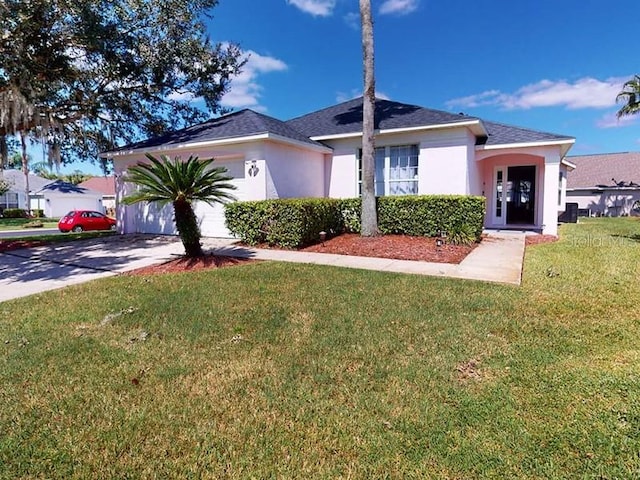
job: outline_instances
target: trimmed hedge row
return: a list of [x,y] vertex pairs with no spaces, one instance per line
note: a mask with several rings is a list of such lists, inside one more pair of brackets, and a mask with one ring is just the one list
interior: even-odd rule
[[[378,228],[382,234],[401,234],[415,236],[437,236],[441,230],[445,232],[450,236],[461,231],[473,236],[476,241],[480,239],[484,224],[485,206],[485,198],[480,196],[456,195],[422,195],[420,196],[386,196],[377,198],[378,222]],[[345,227],[348,231],[360,233],[360,215],[361,203],[360,198],[344,199],[342,208]]]
[[27,214],[26,210],[18,208],[7,208],[2,211],[2,216],[5,218],[28,218],[28,214]]
[[[360,233],[361,198],[344,199],[308,198],[241,202],[225,204],[226,224],[231,233],[246,243],[253,245],[263,243],[291,248],[301,247],[318,241],[319,232],[324,231],[329,235],[347,232]],[[379,197],[377,201],[379,230],[383,234],[402,234],[414,236],[435,236],[444,230],[450,239],[462,243],[478,241],[483,230],[485,202],[484,196],[427,195],[423,196],[397,196]]]
[[317,198],[303,198],[229,203],[225,205],[226,226],[234,236],[249,244],[267,243],[284,247],[294,248],[313,243],[318,240],[320,231],[324,231],[329,234],[341,232],[343,228],[339,199]]

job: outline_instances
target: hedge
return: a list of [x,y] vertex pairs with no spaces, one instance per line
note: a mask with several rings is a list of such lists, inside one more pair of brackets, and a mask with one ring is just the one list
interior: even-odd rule
[[[420,196],[386,196],[377,198],[378,222],[378,228],[382,234],[402,234],[414,236],[437,236],[442,230],[449,236],[463,232],[467,232],[475,241],[479,240],[483,229],[485,210],[485,198],[480,196],[454,195],[424,195]],[[360,214],[361,202],[359,198],[342,200],[342,208],[346,231],[360,233]]]
[[7,208],[2,211],[2,216],[5,218],[28,218],[27,212],[23,209],[17,208]]
[[[250,245],[265,243],[291,248],[301,247],[318,241],[319,232],[325,231],[329,236],[345,232],[360,233],[360,218],[361,200],[357,198],[345,199],[309,198],[240,202],[225,204],[226,225],[231,233]],[[383,234],[401,234],[415,236],[436,236],[443,230],[451,240],[463,243],[479,240],[483,229],[485,201],[483,196],[427,195],[423,196],[398,196],[378,197],[377,202],[379,231]]]
[[252,245],[263,243],[290,248],[295,248],[317,242],[319,236],[319,232],[324,231],[329,235],[340,233],[343,229],[340,211],[340,200],[324,198],[303,198],[301,199],[286,199],[229,203],[225,205],[226,226],[233,235],[239,237],[242,241]]

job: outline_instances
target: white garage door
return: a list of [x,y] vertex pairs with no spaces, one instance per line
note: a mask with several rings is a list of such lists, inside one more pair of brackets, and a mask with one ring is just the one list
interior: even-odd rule
[[[224,206],[219,204],[211,206],[200,201],[196,206],[195,210],[200,224],[202,235],[206,237],[222,237],[227,238],[232,236],[227,229],[225,225]],[[233,177],[232,183],[238,188],[231,193],[239,200],[245,200],[244,160],[237,160],[235,161],[215,162],[214,165],[227,167],[229,175]]]
[[[173,208],[170,203],[161,209],[155,204],[139,203],[137,207],[135,223],[136,227],[135,231],[142,233],[161,234],[168,234],[173,235],[177,234],[173,217]],[[218,204],[211,206],[198,201],[195,205],[195,212],[200,224],[202,235],[206,237],[232,237],[225,226],[224,207]],[[228,175],[233,177],[232,183],[238,188],[231,193],[239,200],[245,199],[244,182],[244,159],[217,162],[213,166],[225,166],[228,170]]]

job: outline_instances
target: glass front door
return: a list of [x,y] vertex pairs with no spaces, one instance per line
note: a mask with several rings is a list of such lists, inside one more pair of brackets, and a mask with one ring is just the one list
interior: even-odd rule
[[535,225],[536,166],[515,166],[513,167],[497,167],[494,172],[494,196],[492,216],[494,225]]

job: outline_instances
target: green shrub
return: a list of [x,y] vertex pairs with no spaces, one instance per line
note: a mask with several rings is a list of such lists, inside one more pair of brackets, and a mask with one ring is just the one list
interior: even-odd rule
[[[480,239],[484,223],[485,197],[458,195],[424,195],[422,196],[393,196],[381,197],[377,198],[378,220],[379,231],[383,234],[401,234],[415,236],[437,236],[441,230],[446,232],[449,239],[455,233],[457,238],[472,237],[474,242]],[[360,213],[361,203],[359,198],[341,200],[341,209],[346,230],[358,233],[360,229]]]
[[[265,243],[291,248],[295,248],[317,242],[321,230],[330,235],[345,232],[360,233],[361,200],[357,198],[340,199],[314,198],[310,199],[288,199],[229,203],[225,205],[226,224],[231,233],[250,245]],[[484,197],[430,195],[426,196],[409,196],[381,197],[377,199],[379,231],[383,234],[401,234],[415,236],[437,236],[441,230],[447,233],[449,240],[465,244],[480,240],[484,221]]]
[[42,209],[35,209],[33,210],[32,211],[32,216],[35,218],[44,218],[44,210]]
[[289,248],[296,248],[316,242],[319,237],[319,232],[324,231],[329,235],[341,232],[343,228],[339,205],[340,201],[336,199],[320,198],[304,198],[300,199],[287,199],[230,203],[225,205],[226,226],[232,234],[240,238],[244,242],[252,245],[263,243]]
[[3,210],[2,214],[4,218],[28,218],[27,213],[24,209],[16,208],[8,208]]

